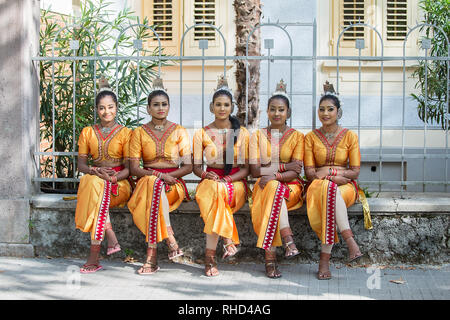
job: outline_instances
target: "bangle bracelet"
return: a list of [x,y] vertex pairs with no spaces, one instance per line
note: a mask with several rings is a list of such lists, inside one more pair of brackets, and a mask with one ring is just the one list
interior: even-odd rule
[[224,180],[229,183],[232,183],[232,179],[230,175],[226,175],[225,177],[224,175]]
[[281,163],[279,166],[279,172],[285,172],[286,170],[285,164]]
[[280,180],[278,181],[282,180],[283,177],[281,173],[278,172],[275,174],[276,180]]
[[205,179],[207,174],[206,170],[205,172],[204,170],[201,174],[201,179]]

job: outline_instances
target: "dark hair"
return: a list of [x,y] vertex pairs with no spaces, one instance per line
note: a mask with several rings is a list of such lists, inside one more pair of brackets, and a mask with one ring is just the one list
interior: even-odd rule
[[161,95],[166,97],[168,101],[169,105],[170,104],[170,100],[168,95],[165,91],[161,90],[154,90],[149,94],[147,100],[149,106],[151,103],[151,101],[154,97],[159,96]]
[[[234,160],[234,145],[236,144],[240,131],[240,123],[238,119],[234,116],[230,115],[229,118],[232,128],[233,132],[229,137],[230,140],[226,142],[226,148],[225,159],[230,158]],[[228,97],[233,104],[233,99],[232,94],[228,91],[223,89],[215,92],[213,96],[213,101],[220,96],[224,95]],[[228,175],[230,173],[234,163],[228,163],[225,161],[224,175]],[[231,139],[233,139],[233,143],[231,143]]]
[[330,94],[326,94],[322,96],[319,102],[319,106],[324,100],[331,100],[333,103],[337,108],[338,110],[341,106],[340,101],[335,95]]
[[268,103],[268,108],[269,106],[272,101],[272,100],[277,99],[282,99],[287,106],[289,108],[290,108],[290,104],[288,99],[285,96],[277,94],[278,95],[274,95],[269,98]]
[[95,100],[95,106],[98,107],[98,105],[100,102],[100,100],[107,96],[109,96],[112,98],[118,108],[118,100],[116,95],[113,91],[107,90],[103,90],[98,93]]

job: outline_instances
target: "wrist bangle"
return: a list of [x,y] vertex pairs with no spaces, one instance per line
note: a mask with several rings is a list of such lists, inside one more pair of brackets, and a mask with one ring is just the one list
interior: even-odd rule
[[202,171],[201,175],[201,179],[205,179],[207,174],[207,172],[206,171]]
[[279,172],[285,172],[286,170],[285,164],[281,163],[279,166]]
[[226,175],[225,177],[224,175],[224,180],[229,183],[232,183],[232,179],[230,175]]
[[282,180],[283,177],[281,173],[278,172],[274,175],[276,176],[276,180]]

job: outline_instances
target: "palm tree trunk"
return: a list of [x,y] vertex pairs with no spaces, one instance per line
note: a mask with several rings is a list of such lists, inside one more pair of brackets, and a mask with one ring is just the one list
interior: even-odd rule
[[[237,65],[236,74],[237,89],[235,95],[235,99],[238,105],[237,117],[244,126],[246,115],[248,116],[248,128],[257,128],[259,125],[259,99],[260,69],[260,60],[249,60],[248,107],[247,111],[245,102],[246,94],[246,62],[241,60],[236,60]],[[236,17],[236,56],[245,56],[247,39],[253,28],[260,23],[261,13],[262,12],[260,0],[234,0],[234,6]],[[260,56],[260,30],[258,27],[249,40],[248,52],[249,56]]]

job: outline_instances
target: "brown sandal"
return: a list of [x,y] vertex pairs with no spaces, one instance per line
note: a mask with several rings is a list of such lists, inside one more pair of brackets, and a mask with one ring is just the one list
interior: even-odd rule
[[329,269],[329,261],[331,256],[332,255],[327,253],[321,252],[320,255],[319,265],[319,269],[317,275],[318,280],[327,280],[331,279],[331,273]]
[[216,250],[210,249],[206,249],[205,252],[205,275],[209,277],[213,277],[219,275],[218,268],[217,270],[216,254]]
[[267,277],[273,279],[279,278],[282,276],[281,273],[278,268],[276,257],[276,252],[271,252],[267,250],[265,252],[265,272]]
[[363,256],[363,255],[360,251],[359,247],[354,239],[354,236],[351,230],[352,229],[349,229],[341,231],[341,234],[349,249],[349,259],[348,263],[352,262]]
[[286,227],[279,231],[283,240],[285,249],[285,258],[290,259],[300,254],[300,253],[295,244],[293,240],[293,235],[292,231],[290,227]]
[[157,263],[157,247],[153,248],[149,247],[148,249],[147,247],[147,257],[146,261],[143,265],[137,272],[138,274],[143,275],[148,275],[156,273],[160,268]]

